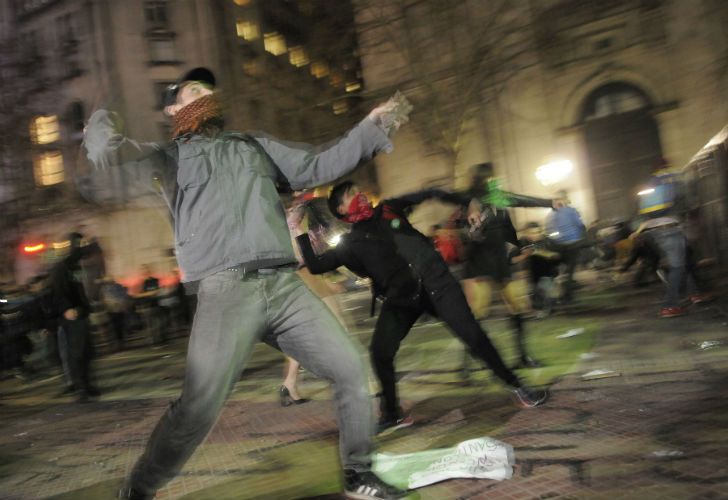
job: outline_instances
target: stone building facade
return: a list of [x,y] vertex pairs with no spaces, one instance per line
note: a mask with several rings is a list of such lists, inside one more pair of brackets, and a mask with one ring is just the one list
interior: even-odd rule
[[[2,168],[0,202],[5,213],[15,215],[3,223],[3,279],[23,282],[47,266],[54,246],[63,247],[66,233],[76,229],[99,239],[106,254],[108,273],[133,287],[142,264],[150,264],[158,275],[170,275],[174,265],[172,234],[168,215],[163,205],[125,201],[111,205],[96,205],[81,198],[77,185],[90,168],[81,149],[83,125],[95,108],[108,107],[120,113],[128,137],[149,141],[166,141],[171,127],[162,112],[162,92],[184,71],[196,66],[207,66],[216,73],[226,108],[226,120],[234,130],[261,129],[288,139],[316,142],[333,138],[361,117],[359,93],[362,83],[350,2],[338,2],[330,8],[313,1],[189,0],[0,0],[0,21],[4,45],[17,48],[16,57],[5,57],[0,71],[8,107],[16,111],[18,146],[12,149],[6,135]],[[109,176],[110,190],[125,192],[121,179]],[[24,252],[41,244],[46,246],[42,252]]]
[[[639,187],[662,156],[675,167],[683,166],[728,120],[728,30],[728,4],[717,0],[555,0],[496,3],[480,1],[448,2],[400,2],[389,0],[356,1],[364,77],[370,91],[401,88],[416,104],[412,127],[398,137],[395,154],[377,160],[380,186],[385,196],[439,183],[457,187],[467,184],[471,165],[491,160],[506,186],[516,192],[548,196],[565,188],[587,223],[600,219],[625,218],[633,214]],[[542,219],[545,211],[516,211],[517,223]],[[417,125],[417,119],[440,127],[434,131]],[[535,174],[543,164],[547,175],[540,181]],[[436,139],[446,140],[435,148]],[[456,117],[449,122],[441,117]]]

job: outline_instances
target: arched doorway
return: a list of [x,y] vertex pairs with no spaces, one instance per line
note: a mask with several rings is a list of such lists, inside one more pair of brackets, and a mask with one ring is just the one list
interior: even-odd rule
[[629,84],[621,82],[613,82],[596,89],[585,99],[580,118],[584,129],[588,160],[594,188],[598,218],[602,220],[615,218],[622,219],[633,216],[636,208],[636,193],[649,177],[654,164],[662,155],[662,151],[657,124],[651,113],[652,104],[643,91]]

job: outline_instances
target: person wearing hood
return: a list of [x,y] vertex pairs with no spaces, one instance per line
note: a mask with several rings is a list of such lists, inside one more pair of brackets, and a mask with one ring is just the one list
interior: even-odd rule
[[532,358],[527,351],[524,314],[529,310],[527,300],[517,291],[522,288],[512,278],[511,268],[512,264],[508,244],[520,249],[521,245],[508,211],[508,207],[536,208],[552,208],[553,200],[520,195],[502,190],[496,177],[493,164],[488,162],[474,166],[470,187],[465,193],[476,201],[481,215],[471,226],[465,269],[465,277],[463,287],[476,317],[486,317],[489,309],[493,291],[499,291],[508,309],[519,358],[517,368],[532,368],[540,366],[539,362]]
[[430,189],[386,200],[374,207],[359,187],[349,181],[335,185],[328,198],[329,209],[335,216],[351,224],[351,228],[334,248],[317,255],[314,251],[309,238],[295,221],[288,222],[293,226],[299,226],[297,240],[303,259],[311,273],[320,274],[345,266],[357,275],[372,279],[373,293],[384,301],[370,346],[372,362],[382,389],[380,408],[379,432],[413,424],[413,419],[400,408],[396,387],[394,360],[401,343],[419,317],[426,312],[443,320],[451,330],[469,349],[472,354],[487,365],[493,372],[513,393],[520,405],[527,407],[538,406],[547,400],[548,392],[529,388],[506,366],[485,332],[472,314],[459,283],[451,274],[447,265],[430,240],[409,223],[407,215],[413,207],[426,200],[436,198],[448,203],[467,206],[470,199],[437,189]]

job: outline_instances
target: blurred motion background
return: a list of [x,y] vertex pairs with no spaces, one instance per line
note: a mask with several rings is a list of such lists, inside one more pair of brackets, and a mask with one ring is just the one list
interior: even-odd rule
[[[132,201],[126,194],[126,180],[110,171],[95,189],[105,203],[90,202],[80,194],[87,188],[88,166],[81,146],[84,124],[95,108],[108,106],[121,114],[127,135],[142,141],[167,141],[170,127],[162,112],[162,93],[185,69],[206,65],[216,73],[225,104],[228,129],[261,129],[285,139],[318,143],[335,138],[398,89],[415,105],[411,121],[395,138],[395,153],[379,157],[356,171],[353,179],[379,198],[430,187],[465,188],[471,165],[491,160],[506,189],[547,198],[564,189],[586,222],[628,220],[635,212],[638,191],[656,165],[666,162],[687,179],[700,257],[724,272],[728,258],[726,126],[728,115],[728,4],[721,0],[129,0],[0,0],[0,281],[22,283],[41,273],[64,252],[66,234],[75,229],[100,242],[108,274],[132,289],[141,282],[140,267],[150,264],[162,282],[175,280],[172,235],[166,210],[156,199]],[[425,232],[449,212],[434,202],[419,209],[412,219]],[[513,212],[517,227],[544,217],[548,209]],[[326,195],[325,186],[313,194]]]

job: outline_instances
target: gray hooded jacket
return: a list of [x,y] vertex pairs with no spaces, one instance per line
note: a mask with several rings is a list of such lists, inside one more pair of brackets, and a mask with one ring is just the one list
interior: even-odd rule
[[122,135],[118,129],[116,115],[106,110],[97,110],[91,117],[85,133],[84,143],[89,160],[100,170],[115,166],[119,167],[137,195],[155,192],[162,196],[173,218],[176,254],[185,282],[196,281],[230,267],[244,267],[250,270],[295,262],[283,206],[276,190],[276,178],[283,175],[293,189],[309,188],[328,183],[346,174],[381,150],[391,151],[392,146],[386,134],[367,117],[340,139],[316,148],[306,144],[285,142],[261,133],[240,134],[224,133],[214,138],[198,135],[183,136],[166,145],[136,142]]

